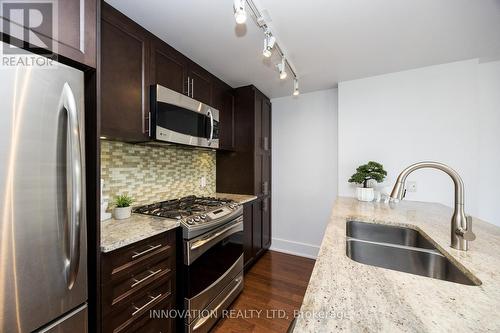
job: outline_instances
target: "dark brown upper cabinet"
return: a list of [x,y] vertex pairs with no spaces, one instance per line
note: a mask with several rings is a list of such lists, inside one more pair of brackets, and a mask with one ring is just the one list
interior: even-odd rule
[[[42,24],[36,27],[31,27],[24,32],[23,36],[32,36],[36,34],[37,38],[30,38],[28,42],[33,46],[47,49],[59,55],[88,66],[95,68],[97,55],[96,53],[97,13],[97,0],[74,0],[70,1],[59,1],[57,8],[57,26],[56,31],[49,32],[49,28],[44,22],[51,25],[53,21],[45,19],[43,9],[42,12]],[[18,10],[29,11],[33,3],[25,2],[4,3],[4,17],[0,17],[0,31],[6,33],[2,37],[5,42],[18,46],[23,47],[23,41],[11,37],[3,28],[10,25],[6,17],[8,17],[10,10]]]
[[97,25],[98,21],[97,12],[97,0],[74,0],[72,1],[59,1],[58,10],[59,14],[58,19],[58,53],[66,57],[89,66],[95,68],[97,56],[96,49]]
[[221,173],[221,177],[217,177],[217,188],[218,192],[253,194],[259,196],[269,196],[271,192],[271,102],[266,96],[253,86],[247,86],[235,89],[234,124],[233,130],[234,136],[234,153],[221,152],[217,154],[217,173]]
[[208,105],[212,105],[212,86],[213,78],[211,74],[196,64],[191,62],[188,69],[189,96],[196,100],[197,100]]
[[218,110],[219,110],[220,130],[219,137],[219,149],[233,150],[235,141],[234,138],[234,96],[233,89],[229,86],[221,81],[220,81],[213,84],[212,97],[212,106]]
[[129,141],[143,141],[149,139],[149,89],[147,83],[149,79],[150,40],[145,30],[125,16],[104,2],[102,9],[101,40],[101,134],[107,137]]
[[219,143],[221,148],[231,150],[235,145],[233,125],[234,102],[233,89],[182,54],[106,3],[103,3],[101,25],[101,134],[109,138],[134,142],[149,141],[150,121],[150,90],[152,85],[157,84],[189,96],[199,101],[218,109],[220,113],[221,138]]
[[188,60],[180,53],[156,37],[152,37],[151,62],[151,76],[152,84],[158,84],[183,94],[187,94],[188,66]]

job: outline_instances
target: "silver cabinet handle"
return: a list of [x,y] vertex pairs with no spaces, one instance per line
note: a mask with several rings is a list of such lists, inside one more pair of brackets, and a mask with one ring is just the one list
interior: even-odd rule
[[162,246],[163,245],[159,244],[151,247],[141,252],[134,252],[133,256],[132,254],[132,259],[134,259],[150,252]]
[[[242,282],[242,277],[239,277],[234,280],[235,282],[236,280],[236,284],[221,302],[216,306],[214,310],[208,312],[215,313],[213,312],[218,313],[223,304],[227,301],[240,286]],[[193,328],[193,332],[194,332],[204,325],[207,321],[208,319],[212,318],[211,315],[207,315],[200,318],[196,323]]]
[[269,185],[268,187],[269,183],[266,181],[262,183],[262,187],[263,193],[264,195],[268,195],[269,193]]
[[152,296],[148,296],[151,298],[150,301],[149,301],[141,307],[140,308],[135,306],[134,307],[135,311],[132,314],[132,316],[134,316],[138,313],[140,312],[154,302],[163,295],[160,292],[160,294],[154,297]]
[[77,278],[80,258],[80,232],[82,208],[82,158],[79,123],[78,114],[75,97],[67,81],[63,86],[58,108],[61,111],[65,110],[67,114],[68,124],[67,124],[69,152],[68,156],[67,179],[67,200],[68,228],[66,228],[66,238],[69,245],[64,262],[67,288],[71,290]]
[[162,269],[158,269],[157,271],[153,271],[149,270],[150,274],[147,276],[139,280],[135,279],[134,278],[134,282],[131,286],[131,288],[132,288],[138,285],[151,278],[162,271]]
[[269,150],[269,139],[268,137],[264,137],[263,142],[264,150],[267,151]]
[[[227,233],[227,235],[231,235],[232,233],[227,232],[238,227],[242,226],[243,222],[239,222],[235,224],[225,228],[212,234],[205,238],[200,240],[198,240],[191,244],[190,249],[190,250],[194,250],[223,235]],[[233,232],[236,232],[240,229],[237,229],[237,230]]]
[[191,97],[194,97],[194,80],[195,79],[191,78]]
[[190,79],[188,75],[187,80],[187,96],[190,96]]
[[209,109],[207,113],[207,115],[210,119],[210,126],[211,124],[210,134],[208,140],[209,145],[213,139],[214,125],[214,120],[213,115],[210,109]]

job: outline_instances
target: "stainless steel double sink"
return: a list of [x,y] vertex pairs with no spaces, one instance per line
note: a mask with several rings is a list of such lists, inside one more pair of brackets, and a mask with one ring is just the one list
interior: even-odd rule
[[365,264],[433,278],[466,285],[476,286],[482,284],[477,278],[474,280],[470,278],[444,255],[426,238],[418,231],[413,229],[395,226],[354,221],[346,221],[346,255],[353,260]]

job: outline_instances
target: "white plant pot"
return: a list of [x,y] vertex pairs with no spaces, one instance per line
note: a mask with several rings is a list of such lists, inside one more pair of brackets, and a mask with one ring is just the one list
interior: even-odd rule
[[130,218],[132,209],[129,205],[129,207],[115,207],[114,210],[114,218],[118,220]]
[[369,202],[374,200],[374,189],[372,188],[366,188],[358,187],[357,190],[357,199],[360,201],[364,201]]

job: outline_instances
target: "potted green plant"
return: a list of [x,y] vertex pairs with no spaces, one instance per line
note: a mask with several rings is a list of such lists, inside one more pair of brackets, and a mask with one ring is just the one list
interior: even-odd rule
[[115,204],[114,213],[114,214],[115,219],[125,219],[130,217],[131,215],[131,204],[133,203],[133,199],[130,197],[126,195],[118,195],[120,196],[116,196],[114,204]]
[[356,169],[356,173],[352,175],[348,181],[351,183],[355,183],[363,185],[357,188],[357,196],[358,200],[363,201],[373,201],[374,197],[374,189],[369,187],[370,180],[374,180],[379,183],[385,179],[387,172],[383,169],[383,165],[379,163],[373,161],[369,161],[368,163],[360,166]]

